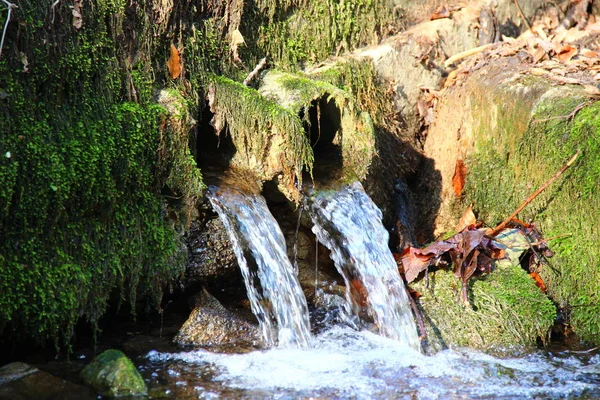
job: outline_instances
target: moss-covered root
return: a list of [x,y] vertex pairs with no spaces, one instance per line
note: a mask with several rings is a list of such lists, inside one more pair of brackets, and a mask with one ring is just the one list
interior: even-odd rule
[[[279,71],[270,71],[263,79],[259,90],[261,94],[296,114],[302,116],[304,124],[308,130],[307,134],[311,139],[311,145],[315,148],[325,149],[323,156],[330,157],[333,152],[341,154],[342,161],[340,167],[342,171],[341,175],[346,178],[356,178],[360,180],[365,178],[375,153],[375,136],[373,124],[368,113],[360,111],[350,94],[327,82],[311,79],[306,75],[286,73]],[[315,161],[320,162],[318,152]]]
[[225,134],[226,126],[237,151],[230,162],[232,167],[252,171],[261,181],[268,181],[276,178],[283,193],[293,201],[298,201],[300,195],[298,189],[302,182],[302,172],[305,168],[310,171],[313,163],[313,153],[300,120],[297,114],[262,96],[258,91],[224,77],[215,76],[209,88],[208,98],[211,111],[214,115],[211,122],[218,134]]
[[190,222],[191,216],[195,209],[195,203],[205,187],[200,170],[196,165],[196,161],[190,152],[189,141],[190,132],[195,123],[189,114],[187,102],[177,90],[169,89],[160,91],[157,98],[157,103],[165,109],[165,113],[161,117],[159,124],[160,132],[160,142],[158,147],[159,161],[157,167],[156,175],[169,189],[173,193],[173,197],[179,199],[179,207],[175,210],[180,212],[182,221],[186,225]]

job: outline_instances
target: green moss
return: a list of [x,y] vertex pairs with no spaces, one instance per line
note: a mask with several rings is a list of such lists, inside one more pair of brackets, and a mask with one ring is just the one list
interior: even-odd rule
[[393,112],[392,108],[393,100],[382,84],[378,80],[378,75],[375,69],[373,62],[370,58],[359,59],[351,58],[337,59],[331,64],[320,67],[310,72],[311,76],[317,79],[322,80],[342,89],[353,96],[355,102],[361,110],[369,113],[373,120],[374,125],[381,128],[388,128],[388,123],[386,120]]
[[[294,74],[277,71],[271,71],[264,77],[260,93],[299,115],[304,115],[304,123],[310,126],[310,107],[317,107],[318,120],[324,119],[324,113],[334,111],[320,109],[334,106],[339,114],[339,126],[332,143],[340,147],[343,163],[343,175],[348,179],[364,179],[375,153],[375,136],[373,123],[368,113],[360,111],[352,95],[327,82],[317,80],[301,74]],[[333,105],[328,106],[331,101]]]
[[[56,8],[55,23],[50,20],[47,4],[22,3],[13,15],[20,31],[9,29],[0,66],[0,143],[0,178],[0,238],[0,329],[42,341],[53,339],[57,345],[68,343],[78,320],[83,317],[95,327],[105,311],[110,293],[117,293],[135,309],[139,295],[150,305],[159,306],[163,290],[184,272],[185,261],[176,227],[167,220],[168,203],[160,193],[165,187],[182,197],[196,196],[202,181],[187,148],[188,132],[182,123],[189,117],[181,110],[174,116],[155,103],[153,85],[164,85],[164,74],[157,78],[152,60],[165,44],[154,34],[157,28],[147,18],[146,4],[125,6],[125,1],[98,2],[83,10],[83,26],[79,31],[65,21],[72,21],[72,12],[67,6]],[[129,36],[134,28],[140,34],[139,47],[132,47]],[[160,154],[160,146],[168,147],[166,153]],[[29,64],[24,72],[24,57]]]
[[224,77],[216,76],[213,81],[211,92],[212,99],[211,104],[215,112],[217,131],[221,131],[226,123],[237,150],[235,164],[240,167],[252,170],[263,180],[269,180],[275,177],[266,175],[271,170],[276,172],[280,170],[284,175],[280,181],[288,189],[288,193],[293,197],[298,195],[295,183],[302,184],[302,172],[304,168],[312,170],[313,154],[303,129],[301,121],[296,113],[264,97],[257,91]]
[[535,286],[535,282],[518,266],[513,266],[510,262],[500,266],[492,274],[469,280],[469,290],[470,306],[463,305],[460,299],[461,293],[461,284],[451,271],[441,270],[430,275],[430,289],[425,287],[425,282],[421,281],[412,286],[424,295],[420,298],[421,309],[427,323],[429,338],[432,343],[436,341],[445,345],[465,346],[501,352],[518,350],[534,347],[538,339],[546,340],[556,314],[555,308],[551,301]]
[[376,44],[398,20],[393,10],[395,4],[391,1],[378,1],[364,0],[347,2],[312,0],[289,0],[281,2],[274,0],[258,0],[256,4],[256,9],[248,20],[255,22],[245,27],[242,32],[255,53],[269,56],[281,68],[288,68],[325,59],[336,52],[349,51],[361,45]]
[[126,396],[145,396],[147,393],[147,388],[145,382],[134,365],[121,351],[115,350],[107,350],[100,354],[89,364],[81,371],[81,376],[84,382],[93,387],[103,396],[111,398]]
[[[467,202],[473,202],[480,213],[479,217],[492,225],[506,217],[525,199],[547,180],[580,148],[584,152],[579,161],[528,206],[520,215],[519,219],[535,221],[547,237],[568,234],[572,235],[552,242],[550,247],[556,253],[547,265],[541,267],[540,274],[547,284],[549,293],[568,314],[573,328],[582,339],[600,344],[600,321],[597,317],[600,310],[600,250],[597,244],[596,221],[600,220],[600,188],[598,184],[600,176],[600,105],[596,103],[586,106],[571,120],[565,117],[586,100],[576,89],[570,92],[564,89],[547,89],[539,101],[535,102],[522,95],[515,96],[509,92],[495,104],[485,103],[476,134],[477,151],[468,160],[470,175],[465,189]],[[486,113],[498,107],[505,117],[497,119],[500,124],[492,135],[488,133]],[[537,100],[539,93],[531,98]]]

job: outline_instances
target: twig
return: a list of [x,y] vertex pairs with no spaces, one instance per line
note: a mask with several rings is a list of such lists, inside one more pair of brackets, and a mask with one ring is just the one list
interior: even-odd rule
[[262,58],[253,70],[246,78],[243,82],[244,85],[247,86],[253,81],[262,69],[266,66],[267,62],[267,58],[265,57],[266,58]]
[[570,353],[581,354],[586,354],[594,351],[599,349],[600,347],[600,346],[598,346],[585,350],[573,350],[569,351]]
[[575,162],[581,153],[581,150],[578,150],[572,158],[566,163],[545,183],[539,188],[522,203],[512,214],[493,229],[489,234],[491,236],[495,236],[514,218],[530,203],[552,183],[568,168]]
[[567,233],[569,234],[565,234],[554,236],[549,238],[545,238],[541,240],[529,243],[530,246],[538,246],[542,244],[544,244],[550,241],[559,239],[572,236],[572,233]]
[[532,29],[531,25],[527,19],[524,15],[520,6],[517,0],[513,0],[515,4],[519,15],[523,20],[527,26],[530,31]]
[[412,310],[416,318],[418,327],[420,332],[419,339],[423,340],[427,337],[427,333],[424,325],[422,316],[418,309],[416,302],[413,298],[408,289],[408,287],[405,283],[404,287]]
[[6,0],[2,0],[2,2],[6,4],[8,11],[6,22],[3,30],[2,37],[0,41],[0,58],[1,58],[3,46],[7,28],[10,21],[13,8],[17,8],[19,7],[15,4],[11,3]]
[[576,106],[570,114],[566,115],[555,116],[538,120],[535,120],[536,123],[545,122],[556,119],[562,119],[573,120],[576,115],[576,114],[588,105],[592,104],[595,101],[589,100],[587,101],[582,103]]
[[490,48],[497,46],[499,42],[497,43],[491,43],[487,44],[477,47],[455,54],[449,58],[444,62],[444,66],[447,68],[454,63],[472,55],[480,53]]

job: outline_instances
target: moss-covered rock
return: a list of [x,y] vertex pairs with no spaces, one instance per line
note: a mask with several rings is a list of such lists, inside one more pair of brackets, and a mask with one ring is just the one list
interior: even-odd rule
[[[263,77],[259,91],[262,95],[276,102],[282,106],[301,116],[313,149],[330,145],[331,149],[321,156],[330,157],[339,152],[342,160],[340,167],[342,177],[361,180],[365,178],[375,153],[375,135],[374,128],[370,115],[366,113],[361,113],[354,99],[350,94],[331,84],[323,81],[312,79],[306,75],[286,73],[281,71],[271,71]],[[322,161],[316,158],[315,163]]]
[[[439,208],[437,223],[438,233],[453,230],[456,222],[468,204],[473,203],[480,219],[493,226],[511,214],[518,205],[546,181],[580,148],[584,153],[579,161],[520,213],[519,218],[526,221],[534,221],[547,237],[570,234],[549,244],[555,255],[537,269],[548,287],[548,293],[565,312],[574,330],[582,339],[600,344],[599,300],[600,286],[600,251],[598,246],[596,221],[600,218],[600,196],[598,183],[600,159],[600,106],[587,98],[583,88],[576,85],[556,86],[541,78],[517,73],[518,65],[515,60],[502,60],[470,76],[461,86],[452,89],[443,96],[436,113],[436,121],[430,130],[425,149],[428,156],[434,159],[439,179],[428,179],[429,199],[441,198],[441,202],[430,202],[424,212],[429,213]],[[455,163],[458,158],[466,160],[468,172],[463,199],[456,199],[451,184]],[[579,105],[580,111],[570,115]]]
[[125,396],[138,396],[147,394],[147,388],[143,379],[134,365],[121,351],[115,350],[108,350],[95,357],[81,372],[81,376],[84,382],[93,387],[102,395],[110,398]]
[[509,231],[498,236],[499,241],[506,244],[509,258],[495,262],[493,273],[470,279],[468,284],[469,306],[461,302],[461,282],[450,270],[439,270],[429,275],[429,288],[425,279],[411,285],[422,294],[419,301],[428,333],[428,342],[432,349],[438,349],[447,346],[465,346],[498,352],[517,351],[535,346],[539,340],[545,343],[556,316],[556,307],[536,285],[534,280],[519,266],[519,256],[529,248],[525,237],[514,231]]

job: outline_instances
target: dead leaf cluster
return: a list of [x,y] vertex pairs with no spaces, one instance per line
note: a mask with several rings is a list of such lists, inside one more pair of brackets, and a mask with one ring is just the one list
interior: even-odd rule
[[514,234],[519,234],[526,238],[531,250],[523,255],[522,259],[527,261],[528,265],[524,266],[536,281],[539,288],[545,290],[544,283],[535,271],[545,257],[551,257],[552,253],[549,249],[541,234],[533,224],[528,224],[516,220],[494,235],[490,235],[491,229],[482,227],[481,223],[471,224],[448,239],[437,241],[423,248],[408,247],[402,254],[396,257],[400,271],[407,283],[411,283],[423,272],[452,266],[453,272],[456,278],[460,279],[462,286],[461,297],[464,304],[469,306],[468,293],[468,282],[472,277],[492,272],[494,269],[495,261],[507,258],[507,245],[496,239],[501,234],[509,230]]
[[503,37],[503,41],[483,46],[454,55],[446,62],[447,67],[455,62],[460,62],[458,68],[450,72],[444,87],[460,85],[465,77],[488,64],[493,59],[508,57],[516,57],[519,61],[519,73],[545,77],[559,85],[570,84],[576,84],[583,85],[590,96],[596,98],[600,98],[600,90],[597,86],[600,82],[600,22],[588,23],[582,30],[578,26],[568,29],[564,29],[557,19],[549,16],[538,22],[517,38]]
[[[494,228],[483,228],[483,223],[477,221],[470,205],[459,221],[458,233],[447,239],[437,241],[423,248],[408,247],[399,255],[395,256],[401,274],[407,283],[411,283],[424,271],[428,272],[430,268],[442,268],[451,265],[455,276],[460,279],[462,286],[462,300],[465,305],[469,305],[467,286],[470,277],[492,272],[496,261],[507,257],[510,249],[506,239],[506,233],[522,235],[529,248],[525,254],[519,251],[521,265],[530,275],[543,292],[546,288],[537,271],[542,262],[553,255],[541,233],[534,224],[529,224],[516,219],[516,215],[521,211],[570,167],[575,163],[581,153],[580,149],[563,166],[532,194],[520,204],[518,208],[508,217]],[[457,182],[453,182],[455,191],[457,195],[462,191],[466,169],[462,160],[458,160],[456,167],[455,175]],[[499,240],[502,235],[503,239]]]

